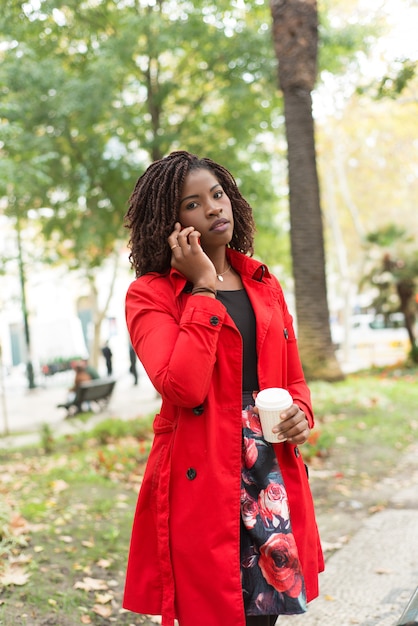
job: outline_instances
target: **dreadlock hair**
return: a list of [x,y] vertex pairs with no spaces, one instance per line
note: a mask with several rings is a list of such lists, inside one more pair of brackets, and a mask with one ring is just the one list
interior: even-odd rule
[[138,179],[128,202],[128,210],[125,216],[125,225],[130,231],[129,247],[130,251],[129,259],[137,277],[151,271],[162,273],[169,271],[171,263],[171,251],[166,240],[173,230],[178,217],[182,190],[187,174],[195,169],[206,169],[212,172],[231,201],[234,219],[234,231],[229,247],[245,254],[252,255],[255,226],[251,207],[241,194],[231,173],[222,166],[207,158],[200,158],[185,151],[176,151],[163,158],[152,163]]

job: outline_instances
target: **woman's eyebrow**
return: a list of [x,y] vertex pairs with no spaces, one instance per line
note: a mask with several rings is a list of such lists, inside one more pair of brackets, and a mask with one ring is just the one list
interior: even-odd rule
[[[186,200],[199,197],[199,194],[192,194],[194,195],[187,196],[180,200],[180,204],[181,204]],[[217,187],[221,187],[221,183],[217,183],[211,187],[209,191],[211,192]]]

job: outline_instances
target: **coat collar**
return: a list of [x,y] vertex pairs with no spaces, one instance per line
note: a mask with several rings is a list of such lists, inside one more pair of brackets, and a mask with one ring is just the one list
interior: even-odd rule
[[[270,273],[266,265],[265,265],[260,261],[251,257],[249,257],[238,251],[227,248],[227,257],[230,264],[240,275],[242,279],[253,280],[262,283],[264,278],[270,278]],[[170,278],[174,285],[175,293],[177,297],[187,287],[187,281],[184,276],[177,269],[171,269],[169,273]]]

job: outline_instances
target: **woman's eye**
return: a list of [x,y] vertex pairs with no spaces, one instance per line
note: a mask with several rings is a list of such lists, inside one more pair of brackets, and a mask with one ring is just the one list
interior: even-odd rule
[[192,209],[196,208],[197,204],[196,202],[192,202],[190,203],[185,207],[188,209]]
[[223,195],[223,192],[222,191],[218,191],[214,194],[214,198],[216,199],[220,199]]

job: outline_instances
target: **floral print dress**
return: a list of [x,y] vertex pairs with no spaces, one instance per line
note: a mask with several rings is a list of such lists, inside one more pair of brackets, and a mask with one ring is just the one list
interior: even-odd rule
[[304,613],[307,609],[304,581],[296,544],[292,531],[287,494],[278,462],[272,445],[264,440],[258,415],[254,413],[250,404],[242,412],[243,437],[241,491],[241,574],[245,611],[247,615],[272,615]]

